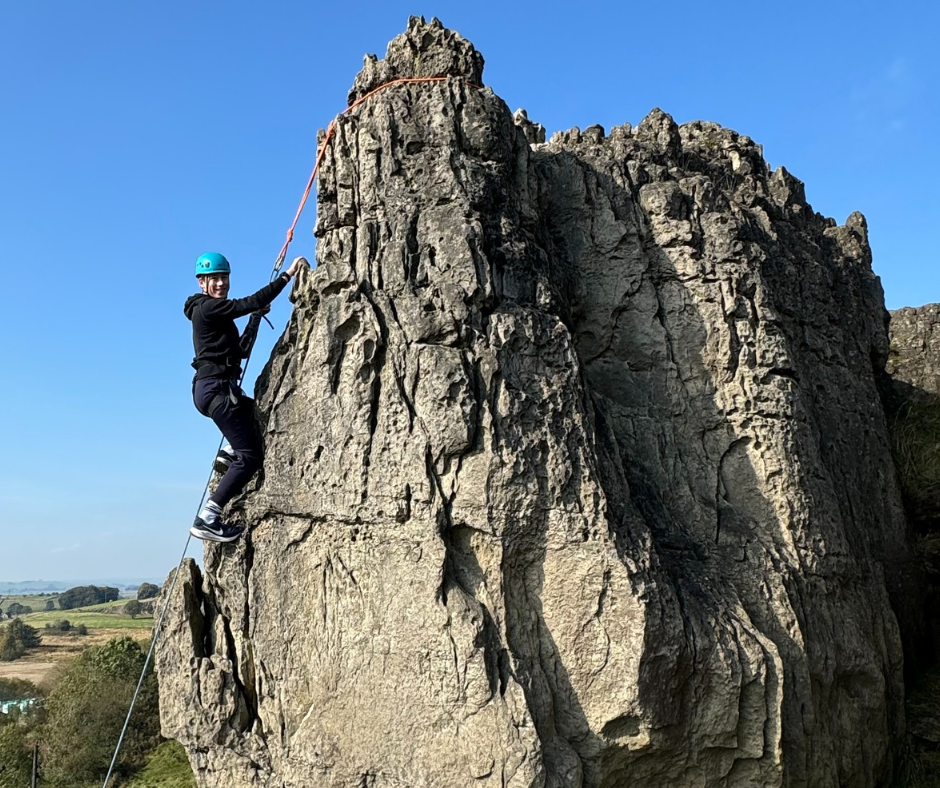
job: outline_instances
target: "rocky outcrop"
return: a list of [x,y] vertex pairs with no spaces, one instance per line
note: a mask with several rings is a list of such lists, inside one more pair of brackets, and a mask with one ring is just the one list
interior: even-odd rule
[[924,552],[927,570],[940,584],[940,304],[929,304],[918,308],[904,308],[891,313],[890,326],[890,349],[884,384],[886,405],[896,464],[910,521],[920,539],[918,545]]
[[907,645],[906,673],[910,677],[906,718],[910,741],[909,749],[924,774],[922,781],[940,780],[940,759],[936,756],[940,741],[940,616],[940,304],[931,304],[918,308],[904,308],[891,313],[889,355],[883,385],[893,452],[905,506],[911,526],[916,563],[909,575],[922,585],[923,620],[915,630],[917,637]]
[[893,379],[915,388],[920,392],[919,396],[940,394],[940,304],[929,304],[921,307],[903,308],[890,313],[890,350],[886,369]]
[[158,653],[163,731],[186,745],[200,786],[481,786],[716,786],[885,786],[903,721],[902,644],[888,589],[901,589],[905,525],[876,381],[889,354],[882,291],[871,269],[865,219],[854,213],[843,227],[812,212],[797,178],[767,166],[753,141],[712,123],[677,124],[656,109],[636,127],[574,129],[545,139],[523,113],[516,118],[482,81],[482,58],[457,34],[414,18],[382,62],[368,58],[349,100],[398,76],[446,74],[447,81],[395,85],[339,119],[318,180],[317,267],[294,285],[294,314],[258,384],[267,450],[263,476],[232,508],[251,533],[236,545],[206,549],[205,574],[187,564]]

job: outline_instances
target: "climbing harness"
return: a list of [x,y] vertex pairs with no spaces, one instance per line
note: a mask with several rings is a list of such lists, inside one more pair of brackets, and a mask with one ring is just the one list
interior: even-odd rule
[[[436,77],[423,77],[399,78],[383,84],[362,96],[346,108],[329,124],[317,154],[314,165],[293,220],[286,234],[286,239],[275,260],[269,281],[273,281],[280,273],[296,228],[314,184],[328,146],[335,133],[337,120],[362,105],[376,94],[396,85],[447,81],[451,77],[440,76]],[[154,628],[149,650],[106,776],[102,788],[108,788],[137,701],[154,653],[156,644],[168,612],[170,604],[192,537],[189,533],[181,557],[173,576],[160,617]],[[247,370],[256,337],[252,337],[238,382],[232,386],[240,389]],[[214,472],[213,468],[208,476],[196,513],[201,510],[205,502]],[[223,436],[213,457],[217,456],[225,441]],[[466,82],[473,89],[482,89],[478,85]],[[265,317],[266,322],[271,325],[270,321]]]
[[204,411],[197,407],[201,414],[207,418],[211,418],[215,411],[226,402],[230,402],[233,407],[238,405],[240,396],[244,394],[240,386],[234,379],[229,379],[223,385],[221,391],[210,400]]

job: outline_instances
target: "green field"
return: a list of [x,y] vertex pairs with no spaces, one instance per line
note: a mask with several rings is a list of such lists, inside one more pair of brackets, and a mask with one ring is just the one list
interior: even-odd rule
[[18,603],[25,606],[31,606],[35,612],[42,611],[47,601],[52,599],[55,603],[59,594],[40,594],[36,595],[0,595],[0,609],[6,610],[9,604]]
[[152,616],[143,614],[133,618],[120,612],[108,613],[109,610],[120,610],[131,600],[123,599],[91,606],[66,610],[43,611],[44,599],[52,597],[8,597],[0,606],[4,608],[13,601],[20,601],[20,604],[31,605],[35,612],[20,617],[28,624],[42,630],[47,623],[54,624],[67,619],[73,627],[83,624],[89,628],[130,629],[152,629],[153,620]]
[[109,602],[68,610],[60,610],[56,612],[64,614],[70,613],[79,610],[86,612],[105,612],[117,608],[122,608],[131,600],[127,599],[120,599]]
[[48,623],[52,624],[67,619],[73,627],[83,624],[89,628],[126,629],[151,629],[153,624],[153,618],[149,616],[139,616],[135,619],[122,615],[106,615],[98,613],[82,612],[86,609],[75,609],[77,610],[62,611],[28,615],[23,617],[24,621],[34,627],[41,629]]
[[[45,606],[47,601],[52,600],[56,605],[56,611],[47,611],[51,613],[56,612],[64,613],[72,611],[63,611],[59,609],[58,602],[58,595],[28,595],[6,596],[0,595],[0,609],[6,610],[8,606],[14,603],[32,607],[34,613],[45,612]],[[83,610],[93,610],[97,609],[102,610],[115,607],[120,607],[130,601],[130,598],[124,598],[113,601],[83,608]]]

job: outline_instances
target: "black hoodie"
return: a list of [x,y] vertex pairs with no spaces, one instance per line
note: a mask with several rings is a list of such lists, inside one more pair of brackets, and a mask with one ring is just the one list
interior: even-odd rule
[[210,377],[232,378],[236,376],[240,369],[241,360],[247,356],[260,322],[260,315],[253,315],[241,338],[234,319],[256,312],[271,303],[287,284],[289,277],[283,274],[252,295],[238,299],[227,299],[217,298],[201,293],[190,296],[184,304],[184,313],[192,322],[195,357],[191,365],[197,370],[194,380]]

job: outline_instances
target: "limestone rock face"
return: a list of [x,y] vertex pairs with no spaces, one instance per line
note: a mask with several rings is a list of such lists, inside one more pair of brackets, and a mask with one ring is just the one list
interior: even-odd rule
[[922,620],[916,629],[909,627],[917,635],[913,642],[906,643],[906,672],[910,675],[915,666],[916,679],[908,689],[906,722],[915,753],[919,751],[923,763],[937,765],[935,757],[940,737],[940,577],[940,304],[930,304],[917,308],[905,308],[890,313],[890,351],[883,383],[893,450],[904,502],[913,533],[916,561],[909,575],[921,579],[923,587]]
[[318,182],[317,268],[296,280],[292,318],[258,384],[267,450],[263,476],[233,505],[232,519],[252,529],[242,542],[206,550],[205,575],[187,564],[158,653],[164,733],[185,744],[202,788],[383,786],[439,788],[885,786],[903,719],[902,651],[888,588],[899,588],[905,527],[876,380],[889,353],[881,286],[872,272],[864,218],[854,213],[843,227],[812,212],[800,182],[781,168],[771,173],[753,141],[712,123],[683,125],[656,109],[636,127],[571,129],[542,144],[524,113],[517,120],[482,81],[482,60],[469,44],[437,23],[413,20],[382,62],[367,59],[351,98],[405,72],[449,76],[442,82],[394,85],[339,120]]
[[928,660],[940,657],[940,514],[940,304],[930,304],[917,308],[904,308],[890,313],[890,348],[884,384],[892,445],[908,518],[914,532],[916,552],[922,566],[928,600],[925,606],[927,635],[919,638],[920,651],[931,648],[933,653],[920,654]]
[[890,316],[890,336],[891,350],[886,367],[888,373],[896,380],[907,384],[915,389],[909,396],[940,395],[940,304],[929,304],[921,307],[903,308],[892,312]]
[[[891,313],[890,324],[890,350],[886,370],[886,400],[898,470],[910,519],[916,530],[930,533],[933,541],[940,535],[940,304],[930,304],[916,308],[904,308]],[[940,563],[935,571],[940,577]]]
[[894,455],[910,520],[916,531],[928,537],[929,546],[934,556],[928,562],[940,581],[940,304],[929,304],[918,308],[904,308],[891,313],[890,324],[890,350],[886,370],[886,402],[893,441]]

